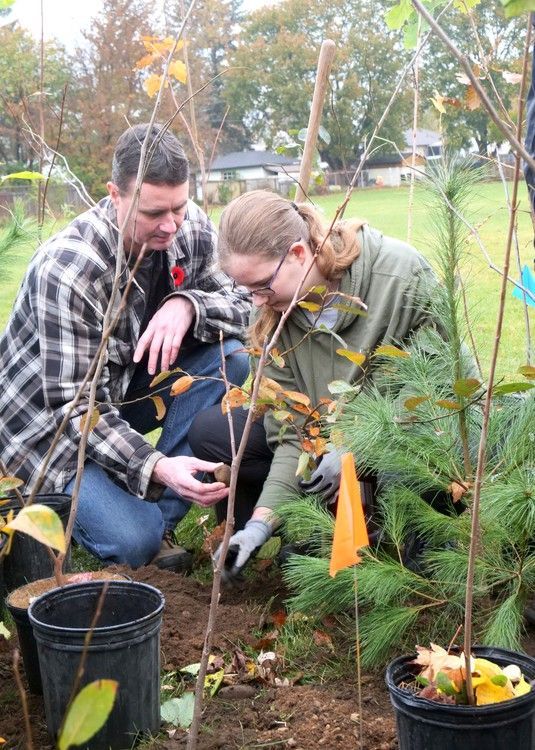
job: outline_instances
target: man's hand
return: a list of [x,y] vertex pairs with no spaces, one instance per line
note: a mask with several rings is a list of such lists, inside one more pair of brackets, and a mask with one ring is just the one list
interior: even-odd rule
[[199,506],[208,507],[227,497],[229,490],[222,482],[208,483],[203,483],[194,478],[194,474],[198,472],[212,472],[223,464],[209,462],[186,456],[177,457],[162,457],[155,465],[152,475],[153,480],[168,487],[184,498],[192,501]]
[[312,473],[309,480],[305,481],[302,480],[298,483],[301,489],[308,493],[321,495],[323,500],[328,504],[336,499],[339,490],[341,474],[341,455],[335,448],[324,453],[317,467]]
[[[254,552],[258,549],[271,537],[272,529],[270,525],[260,520],[251,519],[246,523],[245,528],[235,533],[230,539],[226,560],[222,572],[222,580],[227,583],[236,579]],[[221,545],[214,554],[214,561],[216,565],[219,563],[221,554]]]
[[166,302],[153,316],[143,334],[140,338],[134,353],[133,360],[136,363],[140,361],[147,350],[149,350],[148,373],[152,375],[156,373],[158,358],[161,352],[161,371],[166,371],[176,359],[184,336],[190,327],[195,317],[194,307],[190,300],[184,297],[173,297]]

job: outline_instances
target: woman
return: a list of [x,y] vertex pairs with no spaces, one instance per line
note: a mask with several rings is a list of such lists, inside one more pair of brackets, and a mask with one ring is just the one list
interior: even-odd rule
[[[337,379],[355,383],[372,375],[368,359],[361,367],[335,352],[339,347],[369,355],[379,344],[400,342],[422,325],[430,322],[426,301],[436,280],[429,264],[415,249],[403,242],[386,236],[359,220],[337,222],[330,234],[318,211],[308,204],[296,204],[273,193],[258,190],[246,193],[231,202],[222,214],[219,230],[219,262],[226,273],[251,292],[254,305],[250,332],[251,346],[259,347],[270,336],[308,271],[299,295],[300,299],[317,303],[309,308],[295,307],[284,325],[277,347],[285,362],[282,368],[271,362],[263,373],[277,382],[283,390],[304,392],[313,405],[330,396],[328,384]],[[225,578],[234,578],[259,546],[266,542],[277,524],[276,505],[298,489],[296,470],[301,449],[296,433],[289,429],[279,438],[281,425],[269,410],[262,421],[255,420],[241,467],[236,498],[236,532],[231,539],[232,562],[227,559]],[[227,416],[216,406],[198,415],[188,434],[194,456],[207,460],[231,462]],[[232,410],[237,442],[247,415],[241,408]],[[365,315],[356,314],[356,305],[367,311]],[[224,517],[224,507],[218,507],[218,518]]]

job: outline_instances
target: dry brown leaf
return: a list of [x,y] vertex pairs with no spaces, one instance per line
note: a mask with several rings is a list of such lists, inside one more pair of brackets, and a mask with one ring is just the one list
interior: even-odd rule
[[330,635],[324,631],[319,630],[315,630],[313,634],[313,638],[316,645],[320,647],[324,647],[334,653],[334,645],[332,639]]
[[166,411],[166,407],[162,397],[158,396],[150,396],[150,398],[153,402],[155,406],[156,410],[156,417],[157,421],[161,421],[165,417]]
[[473,85],[469,85],[466,90],[465,95],[465,103],[467,108],[471,111],[478,109],[481,105],[481,100],[476,90]]
[[417,658],[411,663],[424,667],[421,672],[420,675],[432,682],[435,680],[436,676],[439,672],[454,669],[458,669],[462,666],[461,657],[449,654],[444,648],[432,643],[430,648],[416,646]]
[[212,532],[205,537],[202,547],[202,551],[206,554],[210,556],[214,554],[217,548],[222,541],[225,529],[225,521],[214,528]]
[[452,481],[450,485],[448,486],[448,490],[452,496],[453,503],[459,502],[467,491],[472,487],[472,482],[466,482],[462,484],[456,481]]

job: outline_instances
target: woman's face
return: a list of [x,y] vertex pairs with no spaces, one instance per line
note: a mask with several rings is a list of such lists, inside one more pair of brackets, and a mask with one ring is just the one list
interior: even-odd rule
[[[243,255],[235,253],[228,256],[225,262],[225,272],[234,279],[236,283],[247,288],[252,294],[254,304],[258,307],[265,305],[278,312],[283,312],[288,308],[308,266],[313,256],[307,244],[300,240],[291,246],[286,253],[278,258],[262,255]],[[301,296],[306,296],[306,292],[319,283],[317,269],[315,264],[307,276],[302,288]]]

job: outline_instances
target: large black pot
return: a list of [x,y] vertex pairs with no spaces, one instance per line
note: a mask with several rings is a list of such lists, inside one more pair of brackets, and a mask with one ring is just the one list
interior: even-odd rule
[[[415,659],[416,654],[396,658],[388,667],[386,673],[386,682],[395,711],[398,731],[399,750],[483,750],[505,750],[510,747],[525,750],[535,750],[535,691],[511,700],[477,707],[446,704],[419,698],[399,685],[404,682],[411,682],[416,674],[415,667],[409,663]],[[535,659],[525,655],[499,648],[473,647],[474,656],[485,658],[503,667],[509,664],[517,664],[528,681],[535,679]]]
[[[115,679],[119,684],[115,703],[108,721],[95,736],[82,746],[86,750],[123,750],[131,747],[138,733],[158,733],[160,725],[160,631],[164,599],[162,594],[156,588],[140,582],[111,581],[102,605],[102,611],[91,638],[80,687],[99,679]],[[84,647],[84,642],[97,606],[104,582],[97,581],[81,584],[74,584],[53,590],[41,596],[30,605],[29,616],[37,644],[48,730],[54,739],[57,735],[72,692],[73,685]]]
[[[16,532],[14,536],[9,555],[3,557],[3,574],[5,591],[9,592],[27,583],[43,578],[47,578],[53,575],[53,564],[47,548],[41,543],[26,534]],[[52,494],[48,495],[37,495],[35,503],[46,505],[51,508],[59,515],[65,528],[68,520],[71,504],[71,496],[64,494]],[[0,508],[1,515],[6,516],[9,510],[20,511],[20,503],[15,499],[11,499],[9,503]],[[63,568],[64,572],[70,570],[70,551],[65,559]]]

